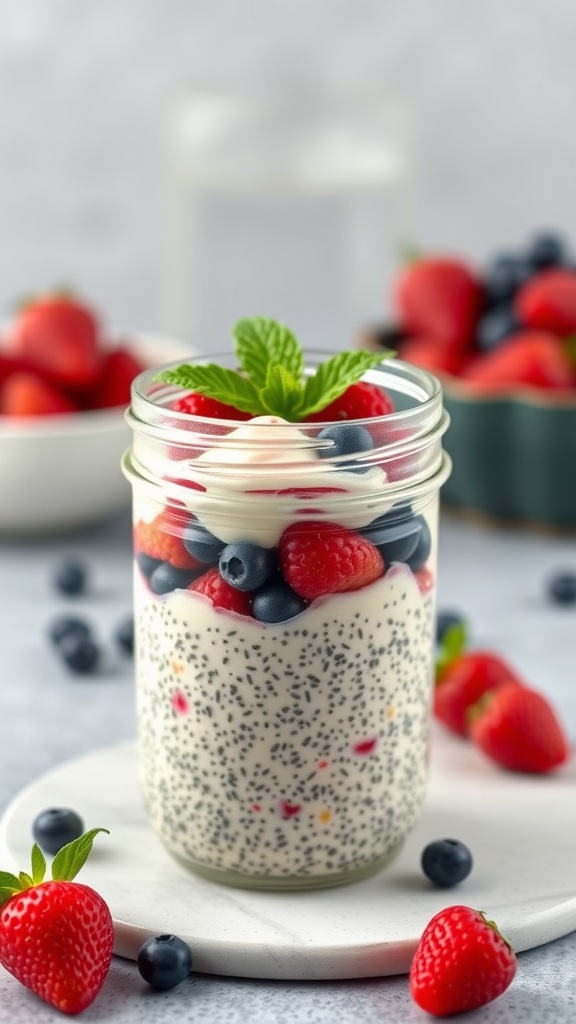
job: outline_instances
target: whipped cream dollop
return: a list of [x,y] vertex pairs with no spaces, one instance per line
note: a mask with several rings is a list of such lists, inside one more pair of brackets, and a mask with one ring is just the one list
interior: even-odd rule
[[266,547],[275,547],[286,528],[293,522],[311,518],[334,522],[351,530],[365,526],[384,510],[380,502],[376,510],[371,498],[381,491],[386,482],[386,473],[377,466],[366,469],[361,473],[335,466],[319,456],[318,447],[298,426],[276,416],[259,416],[243,423],[185,465],[179,462],[179,475],[197,487],[191,493],[188,506],[209,531],[226,543],[244,540]]

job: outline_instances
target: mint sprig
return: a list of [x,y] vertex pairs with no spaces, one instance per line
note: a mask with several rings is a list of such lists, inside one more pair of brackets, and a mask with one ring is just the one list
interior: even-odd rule
[[240,370],[230,370],[211,363],[200,365],[186,364],[158,373],[154,379],[212,398],[253,416],[271,414],[293,422],[304,420],[307,416],[319,412],[343,394],[350,385],[360,380],[366,371],[394,354],[391,350],[377,353],[364,350],[342,352],[330,357],[310,376],[304,377],[305,360],[302,348],[290,329],[274,320],[262,317],[238,320],[233,331]]

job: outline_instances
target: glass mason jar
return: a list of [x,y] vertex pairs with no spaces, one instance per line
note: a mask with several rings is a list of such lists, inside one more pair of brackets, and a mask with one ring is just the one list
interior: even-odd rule
[[[134,441],[123,468],[133,487],[135,574],[134,581],[138,740],[141,783],[149,820],[170,853],[204,877],[238,886],[277,889],[307,889],[340,884],[368,876],[392,860],[419,816],[426,791],[433,666],[439,489],[450,471],[441,440],[448,423],[437,379],[394,358],[371,370],[362,378],[378,385],[393,400],[395,412],[363,420],[330,423],[290,423],[271,417],[244,422],[218,420],[187,414],[174,408],[183,392],[172,385],[154,383],[154,370],[136,378],[128,417]],[[308,373],[322,358],[307,355]],[[217,358],[220,365],[236,366],[232,356]]]

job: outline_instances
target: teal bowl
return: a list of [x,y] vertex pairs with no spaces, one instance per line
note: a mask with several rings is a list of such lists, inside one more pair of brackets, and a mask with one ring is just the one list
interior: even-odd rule
[[471,392],[463,383],[452,377],[443,377],[444,405],[452,420],[444,440],[444,447],[452,458],[453,466],[451,475],[443,487],[442,496],[445,506],[502,524],[544,528],[565,532],[576,531],[576,392],[564,393],[543,392],[532,388],[520,388],[492,395]]

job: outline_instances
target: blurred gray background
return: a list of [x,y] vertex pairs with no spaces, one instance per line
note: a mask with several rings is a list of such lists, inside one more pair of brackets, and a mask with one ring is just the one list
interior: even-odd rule
[[166,235],[164,152],[168,117],[176,96],[189,84],[235,88],[248,83],[266,84],[282,68],[340,81],[370,80],[407,101],[415,123],[417,202],[414,212],[418,242],[426,248],[464,253],[481,262],[498,247],[521,244],[534,226],[558,226],[574,241],[576,134],[573,110],[576,97],[576,5],[567,0],[279,0],[0,0],[0,307],[4,318],[17,296],[62,282],[71,282],[102,309],[111,322],[157,331],[167,325],[161,297]]

